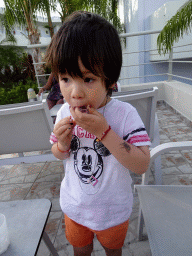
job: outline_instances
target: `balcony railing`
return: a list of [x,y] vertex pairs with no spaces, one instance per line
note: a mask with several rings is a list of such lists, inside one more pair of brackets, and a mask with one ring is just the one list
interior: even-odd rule
[[[163,55],[159,55],[157,49],[153,47],[155,39],[151,37],[158,34],[162,31],[145,31],[141,32],[120,34],[120,38],[126,38],[126,48],[125,45],[125,41],[122,42],[123,54],[123,62],[122,69],[119,80],[120,84],[124,86],[126,85],[153,82],[166,80],[171,81],[172,79],[187,83],[192,85],[192,72],[190,71],[192,60],[191,47],[192,43],[187,44],[183,45],[174,46],[169,54]],[[35,63],[33,53],[32,55],[33,59],[33,63],[35,68],[38,85],[40,87],[42,86],[40,81],[43,76],[47,79],[48,74],[38,74],[37,69],[37,65],[41,65],[46,62]],[[37,45],[28,45],[27,47],[30,52],[34,48],[44,48],[44,51],[48,45],[44,44],[39,44]]]
[[[169,82],[173,79],[181,81],[187,83],[192,84],[192,78],[190,70],[190,65],[192,62],[192,56],[190,46],[191,48],[192,43],[187,44],[183,45],[175,45],[172,49],[169,54],[163,55],[159,55],[157,48],[153,49],[152,39],[154,43],[154,38],[152,38],[152,35],[156,34],[156,38],[161,31],[146,31],[142,32],[122,34],[121,33],[120,38],[126,38],[127,47],[123,49],[123,62],[122,71],[119,79],[121,84],[125,85],[137,83],[143,83],[168,80]],[[128,48],[139,48],[139,51],[132,51]],[[136,37],[140,39],[134,40],[132,39]],[[135,42],[137,46],[132,46]],[[142,41],[144,45],[141,46]]]

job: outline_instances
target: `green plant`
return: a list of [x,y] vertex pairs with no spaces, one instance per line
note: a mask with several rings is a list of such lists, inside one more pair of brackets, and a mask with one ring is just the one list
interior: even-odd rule
[[26,83],[26,81],[29,77],[31,80],[35,80],[35,73],[33,65],[31,56],[24,52],[22,48],[14,46],[8,46],[4,47],[0,46],[0,87],[7,88],[7,89],[12,88],[12,84],[16,82],[23,81],[21,82]]
[[73,12],[79,10],[84,10],[96,13],[100,15],[106,19],[114,25],[119,33],[125,32],[124,31],[124,27],[121,23],[117,13],[118,0],[68,0],[62,1],[64,0],[58,0],[58,4],[60,5],[60,11],[57,10],[58,14],[59,13],[62,23],[64,22],[65,18]]
[[26,102],[28,101],[27,95],[27,91],[29,88],[33,88],[35,91],[37,95],[38,91],[38,87],[37,83],[31,80],[27,80],[27,83],[25,84],[24,85],[21,81],[17,83],[14,83],[12,88],[10,89],[0,88],[0,105],[10,104]]
[[164,54],[169,52],[175,42],[178,42],[179,38],[183,37],[183,34],[186,33],[191,32],[192,18],[192,0],[188,0],[185,4],[182,5],[174,16],[169,20],[160,33],[157,39],[157,45],[159,54],[163,53]]
[[20,61],[22,58],[24,52],[22,48],[21,47],[11,46],[0,46],[0,67],[6,67],[12,65],[12,66],[16,65],[17,62],[19,66]]

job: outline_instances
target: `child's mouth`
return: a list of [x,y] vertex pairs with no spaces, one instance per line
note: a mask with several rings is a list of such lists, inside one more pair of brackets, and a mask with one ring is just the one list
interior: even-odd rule
[[[72,107],[73,109],[78,108],[80,112],[81,111],[83,113],[88,113],[89,115],[89,112],[87,108],[88,106],[83,105],[83,106]],[[68,107],[71,108],[71,106]]]
[[87,110],[87,106],[81,106],[77,108],[83,113],[89,113],[88,108]]

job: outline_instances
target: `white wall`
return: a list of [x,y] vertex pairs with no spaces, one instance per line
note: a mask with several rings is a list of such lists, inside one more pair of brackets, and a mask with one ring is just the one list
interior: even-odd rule
[[[121,0],[124,4],[124,18],[126,26],[126,32],[128,33],[142,31],[163,29],[163,25],[166,21],[170,17],[176,12],[175,1],[173,0],[169,1],[165,0]],[[123,68],[121,74],[121,78],[126,78],[132,76],[139,76],[139,77],[156,74],[168,73],[168,63],[157,64],[153,64],[152,60],[159,59],[164,59],[164,56],[153,57],[148,54],[150,53],[142,53],[141,51],[151,50],[151,37],[152,37],[153,48],[156,43],[156,36],[145,36],[138,36],[127,40],[127,45],[126,52],[141,52],[139,53],[135,53],[127,58],[125,57],[125,61],[123,65],[132,65],[144,63],[150,63],[139,67],[128,67]],[[167,75],[162,75],[160,76],[148,77],[136,79],[125,79],[120,81],[122,85],[137,83],[151,82],[167,80]],[[178,65],[174,64],[175,73],[181,75],[184,73],[188,74],[190,78],[192,72],[190,72],[191,68],[190,64],[186,65],[182,64]],[[158,10],[163,10],[163,6],[166,6],[164,9],[164,13],[159,11],[161,13],[161,17],[159,19],[156,17],[156,20],[151,22],[151,17],[154,16],[154,12],[158,17]],[[179,8],[186,0],[177,1],[177,7]],[[167,13],[165,18],[162,17],[167,9],[167,6],[171,6],[169,8],[171,11]],[[188,57],[189,59],[190,55],[186,53],[182,55],[182,58]],[[174,54],[174,58],[178,58],[178,54]],[[189,41],[186,37],[185,41]]]

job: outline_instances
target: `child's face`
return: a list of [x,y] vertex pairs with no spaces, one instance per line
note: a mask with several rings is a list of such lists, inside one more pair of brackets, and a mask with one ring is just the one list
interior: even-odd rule
[[72,107],[86,107],[89,105],[97,109],[105,105],[106,103],[106,98],[107,92],[103,79],[100,77],[96,76],[86,69],[82,63],[80,59],[79,61],[79,68],[83,75],[83,78],[79,77],[72,77],[68,74],[59,74],[59,79],[60,89],[63,96],[67,103]]

